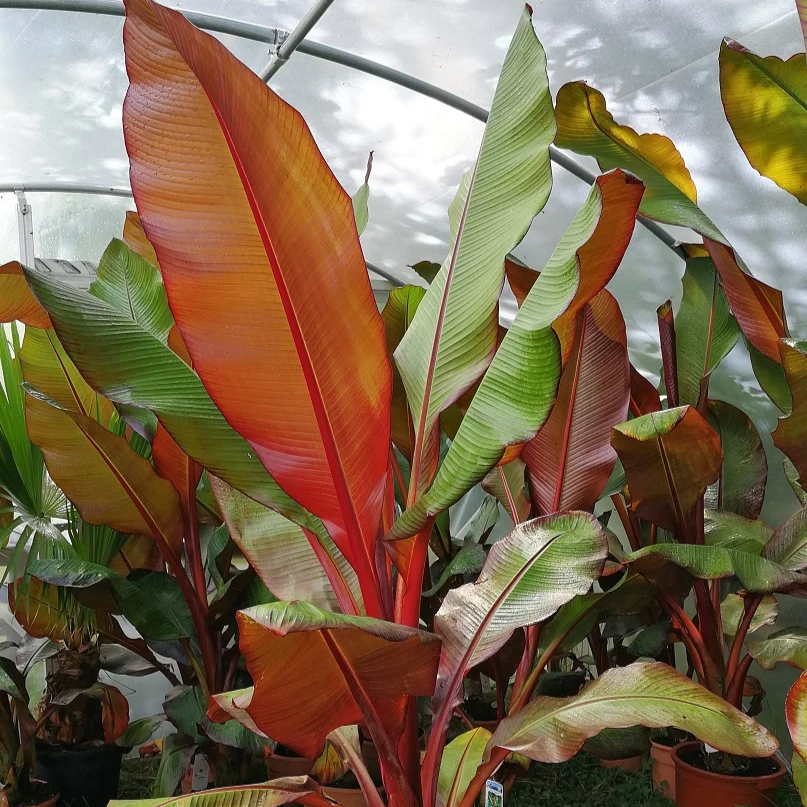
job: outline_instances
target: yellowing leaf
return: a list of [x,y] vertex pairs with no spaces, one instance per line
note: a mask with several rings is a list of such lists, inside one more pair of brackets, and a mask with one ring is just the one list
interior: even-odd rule
[[556,115],[558,130],[556,145],[596,158],[603,172],[618,167],[628,170],[641,179],[646,188],[639,211],[643,215],[662,222],[688,227],[718,241],[725,241],[724,236],[698,206],[695,186],[681,155],[669,138],[658,134],[639,134],[630,127],[617,123],[606,107],[605,99],[599,91],[580,81],[564,85],[558,92],[556,102]]
[[764,727],[723,700],[663,663],[635,663],[623,668],[611,669],[585,687],[577,696],[570,698],[536,697],[518,712],[501,722],[489,745],[523,753],[536,761],[561,762],[573,757],[586,740],[606,728],[623,728],[639,725],[650,727],[678,727],[690,732],[711,745],[732,754],[754,757],[769,756],[777,750],[778,742]]
[[492,735],[487,729],[479,727],[460,735],[445,747],[441,760],[437,788],[437,807],[453,807],[461,801],[478,767],[482,762],[485,749]]
[[750,52],[737,42],[726,38],[720,48],[720,87],[725,114],[739,144],[752,166],[761,174],[792,194],[803,204],[807,204],[807,60],[803,53],[795,54],[785,61],[775,56],[761,57]]

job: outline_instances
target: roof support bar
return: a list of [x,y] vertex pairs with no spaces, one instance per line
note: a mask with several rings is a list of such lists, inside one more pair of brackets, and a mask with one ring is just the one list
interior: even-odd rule
[[[55,183],[0,184],[0,193],[15,192],[18,202],[17,218],[20,248],[20,261],[25,265],[34,266],[33,227],[31,207],[26,198],[24,193],[72,193],[133,198],[132,190],[126,188],[53,182]],[[367,262],[367,269],[396,286],[405,285],[403,281],[387,270]]]
[[[375,76],[445,104],[483,122],[487,120],[487,110],[443,89],[402,72],[356,55],[318,43],[302,40],[297,44],[296,51]],[[179,9],[175,9],[186,16],[192,23],[204,29],[274,45],[284,41],[288,35],[286,31],[224,17]],[[0,8],[54,10],[124,16],[123,3],[118,0],[0,0]],[[550,157],[555,163],[589,184],[594,184],[595,176],[569,156],[550,145]],[[672,235],[655,222],[640,216],[640,223],[682,259],[686,257],[684,249]]]
[[285,39],[276,50],[274,56],[270,61],[258,74],[263,81],[267,83],[288,60],[335,0],[317,0],[290,34]]
[[14,192],[18,194],[27,192],[32,193],[42,192],[47,193],[70,193],[131,198],[133,194],[129,188],[97,185],[66,183],[52,182],[48,183],[12,183],[0,184],[0,193]]

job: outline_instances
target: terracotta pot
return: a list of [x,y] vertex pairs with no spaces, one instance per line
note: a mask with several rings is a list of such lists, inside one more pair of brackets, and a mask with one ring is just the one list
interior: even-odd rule
[[778,760],[771,758],[777,769],[774,773],[760,776],[734,776],[710,772],[697,768],[685,761],[687,754],[700,747],[700,742],[688,742],[677,745],[672,754],[675,766],[676,807],[770,807],[777,803],[776,793],[785,776],[785,768]]
[[310,773],[314,765],[315,760],[308,758],[293,756],[288,756],[277,754],[272,754],[266,760],[266,765],[269,772],[276,778],[288,776],[304,776]]
[[323,786],[322,789],[325,795],[337,802],[342,807],[367,807],[367,803],[363,793],[360,788],[346,788]]
[[647,757],[646,753],[623,759],[612,760],[600,759],[600,766],[607,769],[619,768],[629,772],[636,772],[640,771]]
[[651,741],[650,757],[652,761],[652,773],[654,789],[662,795],[675,801],[675,766],[672,754],[674,747]]

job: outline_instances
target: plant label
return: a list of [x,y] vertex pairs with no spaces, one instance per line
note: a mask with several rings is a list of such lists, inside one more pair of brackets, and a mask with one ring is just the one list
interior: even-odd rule
[[485,788],[485,798],[484,807],[503,807],[504,796],[503,785],[495,780],[490,779],[486,781]]
[[209,783],[209,764],[205,755],[201,754],[197,754],[194,759],[192,773],[191,791],[196,792],[206,790]]

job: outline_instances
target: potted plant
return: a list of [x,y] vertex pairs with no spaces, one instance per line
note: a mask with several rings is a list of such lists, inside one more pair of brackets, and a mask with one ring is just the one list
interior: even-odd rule
[[29,695],[26,689],[25,677],[8,658],[0,657],[0,760],[3,803],[15,807],[53,807],[59,799],[59,792],[53,784],[37,781],[33,776],[35,754],[34,739],[37,729],[37,722],[29,708]]
[[28,742],[31,748],[36,747],[35,777],[57,788],[63,802],[67,804],[80,797],[89,805],[101,807],[116,794],[123,748],[117,743],[126,733],[129,722],[128,702],[118,688],[99,680],[104,668],[140,674],[157,671],[132,654],[125,655],[120,645],[104,645],[102,637],[109,628],[101,615],[79,603],[68,593],[42,583],[34,577],[22,577],[9,586],[9,605],[12,613],[32,637],[45,639],[50,647],[47,658],[44,692],[34,711],[34,730]]
[[[491,546],[476,580],[447,591],[434,615],[434,631],[420,630],[422,579],[435,523],[441,514],[490,473],[497,473],[515,520],[524,486],[510,487],[506,467],[525,442],[547,439],[563,471],[569,447],[550,438],[558,425],[550,415],[568,408],[568,377],[584,350],[612,351],[619,375],[604,420],[605,450],[586,480],[586,495],[598,498],[614,466],[609,429],[625,419],[630,400],[630,375],[620,309],[603,288],[615,271],[630,238],[645,187],[620,170],[601,176],[501,341],[495,324],[506,259],[550,194],[549,148],[557,129],[541,49],[526,10],[507,54],[477,163],[449,209],[453,227],[450,254],[398,335],[385,333],[370,290],[350,200],[335,181],[300,116],[219,45],[177,14],[147,0],[129,0],[124,38],[131,86],[123,113],[133,186],[145,242],[150,243],[170,305],[154,272],[130,273],[126,307],[98,288],[88,294],[26,271],[25,276],[64,350],[90,388],[134,417],[150,411],[187,460],[206,468],[230,537],[279,601],[246,607],[238,615],[238,642],[251,685],[222,693],[202,633],[206,605],[202,582],[187,594],[207,681],[213,721],[228,717],[313,759],[334,730],[361,723],[374,739],[389,804],[471,805],[491,774],[514,753],[547,762],[568,759],[602,730],[636,725],[685,727],[722,751],[751,758],[771,756],[778,744],[765,729],[719,696],[666,665],[655,661],[610,668],[571,698],[534,694],[562,636],[548,642],[545,630],[577,596],[588,596],[605,570],[611,576],[626,563],[598,520],[574,503],[575,490],[548,485],[550,506]],[[494,656],[519,631],[525,641],[504,717],[493,733],[480,726],[447,741],[468,672]],[[287,778],[215,794],[226,801],[251,793],[268,804],[323,801],[321,787],[309,779]],[[194,585],[176,550],[166,553],[176,535],[150,505],[151,531],[183,590]],[[107,436],[73,410],[58,410],[122,469]],[[369,805],[382,801],[355,748],[345,755]],[[432,697],[432,718],[422,764],[418,752],[418,697]],[[440,416],[457,404],[462,422],[440,458]],[[611,590],[656,594],[629,569]],[[407,472],[388,438],[409,435]],[[197,548],[180,528],[189,570],[198,569]],[[396,519],[396,485],[407,508]],[[55,479],[57,456],[42,447]]]

